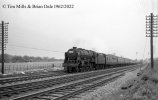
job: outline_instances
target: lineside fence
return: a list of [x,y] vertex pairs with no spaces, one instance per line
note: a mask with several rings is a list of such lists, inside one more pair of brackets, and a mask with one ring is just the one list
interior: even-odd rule
[[[25,63],[5,63],[4,66],[4,73],[6,74],[18,72],[22,72],[29,71],[38,70],[45,69],[50,70],[48,69],[55,70],[59,70],[63,69],[62,64],[64,62],[27,62]],[[0,69],[1,72],[1,68]],[[0,66],[1,67],[1,64]]]

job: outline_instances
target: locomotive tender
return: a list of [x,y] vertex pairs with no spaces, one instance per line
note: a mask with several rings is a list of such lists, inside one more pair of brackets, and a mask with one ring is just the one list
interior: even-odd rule
[[70,49],[66,52],[65,53],[65,57],[63,65],[64,69],[64,71],[69,72],[80,72],[94,70],[103,69],[113,67],[117,67],[122,66],[135,64],[135,61],[125,58],[116,56],[115,55],[99,53],[95,52],[95,51],[83,49],[82,48],[72,47],[74,48]]

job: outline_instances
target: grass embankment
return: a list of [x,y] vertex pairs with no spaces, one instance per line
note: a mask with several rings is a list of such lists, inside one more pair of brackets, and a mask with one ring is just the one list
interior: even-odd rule
[[135,79],[129,81],[121,87],[121,91],[119,95],[119,100],[158,100],[158,61],[155,61],[155,64],[154,69],[151,69],[150,65],[142,71],[141,71],[139,76]]

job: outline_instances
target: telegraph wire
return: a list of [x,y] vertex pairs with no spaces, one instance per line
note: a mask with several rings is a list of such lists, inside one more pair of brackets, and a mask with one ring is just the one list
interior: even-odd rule
[[8,46],[10,46],[22,48],[32,49],[36,50],[47,51],[60,53],[65,53],[61,51],[56,51],[44,49],[36,48],[23,46],[18,45],[14,45],[8,44]]

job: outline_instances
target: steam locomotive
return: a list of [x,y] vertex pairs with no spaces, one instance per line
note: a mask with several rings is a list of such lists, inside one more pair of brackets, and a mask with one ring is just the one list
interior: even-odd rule
[[114,55],[101,53],[98,53],[94,51],[90,50],[83,49],[81,48],[74,47],[70,49],[66,52],[65,53],[65,57],[63,65],[64,69],[64,71],[69,73],[74,72],[79,72],[95,70],[108,68],[115,67],[131,65],[136,64],[136,62],[127,58],[119,57]]

